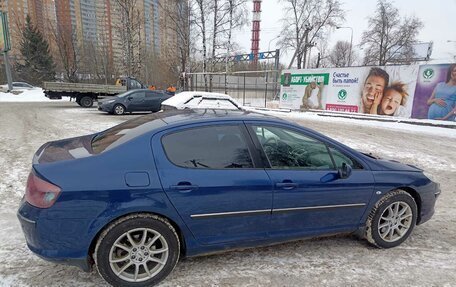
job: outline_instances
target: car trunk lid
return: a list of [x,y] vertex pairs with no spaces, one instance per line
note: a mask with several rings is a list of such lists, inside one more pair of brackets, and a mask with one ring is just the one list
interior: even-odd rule
[[34,156],[33,161],[34,164],[38,164],[55,162],[59,161],[76,159],[81,158],[92,156],[93,154],[91,146],[91,141],[94,135],[88,135],[84,136],[49,142],[40,147]]

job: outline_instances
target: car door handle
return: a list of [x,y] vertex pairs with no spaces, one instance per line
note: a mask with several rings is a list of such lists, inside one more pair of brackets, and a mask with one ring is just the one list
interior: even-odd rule
[[293,189],[299,186],[298,185],[297,183],[289,182],[283,182],[279,183],[276,183],[276,187],[288,190]]
[[199,189],[197,185],[192,185],[191,183],[187,182],[181,182],[177,185],[172,185],[171,184],[170,189],[175,190],[177,190],[181,192],[188,192]]

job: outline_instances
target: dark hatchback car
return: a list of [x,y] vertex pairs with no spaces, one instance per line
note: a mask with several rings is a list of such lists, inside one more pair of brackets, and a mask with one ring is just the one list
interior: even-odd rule
[[122,115],[127,112],[141,112],[147,111],[156,112],[161,109],[161,103],[171,97],[172,95],[164,91],[156,91],[145,89],[137,89],[135,90],[131,90],[113,97],[108,98],[102,100],[98,102],[98,110],[107,112],[111,114]]
[[436,200],[440,192],[439,187],[414,166],[378,159],[358,152],[315,131],[275,118],[247,112],[219,110],[183,110],[152,114],[137,118],[96,134],[46,143],[35,154],[24,198],[18,210],[18,216],[29,248],[44,259],[75,265],[88,271],[94,264],[105,281],[117,286],[149,286],[157,283],[170,273],[181,256],[192,256],[239,247],[249,247],[327,234],[356,232],[372,244],[381,248],[395,247],[408,238],[416,224],[422,224],[432,217]]

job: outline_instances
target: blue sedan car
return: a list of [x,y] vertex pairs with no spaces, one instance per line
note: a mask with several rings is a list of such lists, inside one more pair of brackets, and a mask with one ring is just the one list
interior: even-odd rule
[[106,112],[110,114],[121,115],[125,114],[127,112],[143,112],[148,111],[155,112],[160,111],[162,102],[172,97],[172,94],[168,93],[164,91],[159,91],[144,89],[136,89],[134,90],[130,90],[126,92],[113,97],[106,98],[98,102],[98,110]]
[[365,155],[312,130],[272,117],[240,111],[202,110],[185,110],[152,114],[137,118],[96,134],[46,143],[35,154],[24,198],[18,210],[18,216],[29,248],[43,259],[79,266],[88,272],[94,264],[105,281],[116,286],[148,286],[158,283],[170,273],[181,256],[192,256],[239,247],[250,247],[328,234],[354,232],[363,236],[372,244],[381,248],[395,247],[407,239],[416,225],[428,221],[434,213],[434,205],[440,192],[438,184],[431,181],[416,167]]

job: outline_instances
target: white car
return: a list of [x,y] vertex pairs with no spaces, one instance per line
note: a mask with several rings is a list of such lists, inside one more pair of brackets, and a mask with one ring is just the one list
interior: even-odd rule
[[[12,82],[13,91],[14,90],[28,90],[37,89],[39,88],[25,82]],[[7,91],[8,89],[8,84],[3,84],[5,85],[1,85],[0,87],[3,91]]]
[[225,94],[206,92],[193,91],[191,92],[181,92],[166,100],[161,103],[163,110],[167,110],[176,109],[180,110],[185,109],[215,109],[238,110],[242,110],[241,105],[234,99],[230,96]]

